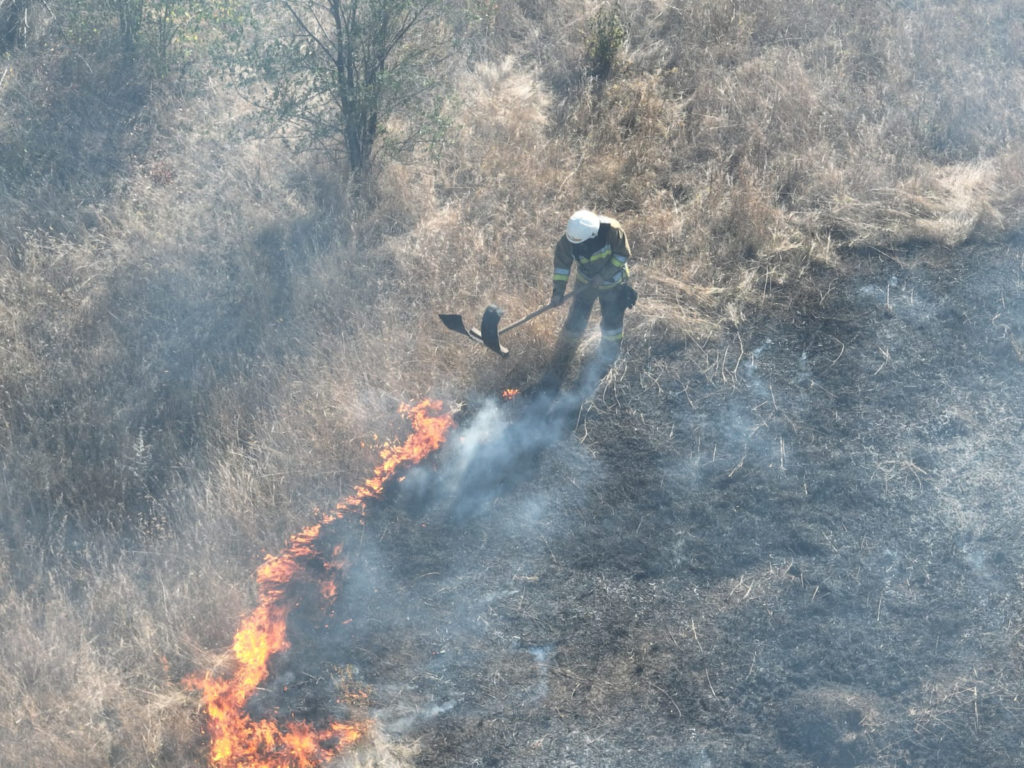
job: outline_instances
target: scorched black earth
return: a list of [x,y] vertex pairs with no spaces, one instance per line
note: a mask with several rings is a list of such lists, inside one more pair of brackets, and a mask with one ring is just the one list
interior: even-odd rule
[[373,713],[391,742],[414,745],[415,766],[587,766],[870,766],[1020,766],[1024,739],[1024,686],[1022,682],[1021,361],[1024,326],[1021,245],[946,252],[850,255],[844,272],[818,275],[820,290],[775,294],[742,328],[705,347],[668,340],[655,344],[650,359],[628,350],[609,376],[569,411],[538,400],[485,404],[466,418],[430,467],[414,470],[390,504],[374,509],[347,549],[353,559],[337,614],[353,620],[337,627],[331,646],[369,688]]

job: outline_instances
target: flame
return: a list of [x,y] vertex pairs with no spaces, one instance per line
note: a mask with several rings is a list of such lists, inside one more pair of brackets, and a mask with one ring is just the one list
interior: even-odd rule
[[414,431],[401,446],[386,444],[380,451],[381,464],[376,467],[373,477],[366,480],[363,485],[354,489],[355,493],[336,506],[339,511],[362,503],[365,499],[379,496],[386,482],[394,475],[397,468],[405,464],[418,462],[437,449],[444,442],[447,431],[454,422],[450,413],[437,413],[442,406],[438,401],[425,401],[415,406],[402,405],[400,411],[410,419]]
[[519,393],[519,389],[504,389],[501,395],[503,399],[507,400],[511,400],[515,398]]
[[[277,556],[268,555],[257,571],[259,606],[240,623],[232,647],[236,667],[229,678],[217,678],[210,674],[185,680],[189,686],[200,691],[207,712],[210,747],[209,763],[217,768],[314,768],[356,741],[366,732],[367,723],[332,723],[321,729],[304,722],[288,722],[282,725],[273,720],[255,719],[244,709],[251,696],[267,678],[270,658],[289,647],[286,631],[291,602],[286,599],[286,587],[296,579],[313,580],[304,567],[308,560],[319,557],[316,543],[327,518],[292,536],[287,547]],[[387,444],[380,452],[382,463],[375,468],[373,476],[336,507],[334,519],[340,519],[346,509],[363,506],[364,501],[379,495],[388,481],[405,465],[418,462],[441,446],[454,420],[439,401],[427,400],[413,406],[402,406],[401,411],[412,423],[413,433],[400,445]],[[326,602],[334,601],[338,591],[332,574],[341,568],[340,547],[333,548],[330,560],[321,563],[328,576],[319,580],[319,593]]]

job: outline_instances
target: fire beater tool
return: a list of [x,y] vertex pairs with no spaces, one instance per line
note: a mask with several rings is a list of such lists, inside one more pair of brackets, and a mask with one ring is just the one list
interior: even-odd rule
[[584,288],[577,288],[564,296],[562,302],[558,305],[547,304],[499,330],[498,325],[503,313],[496,305],[490,305],[485,309],[479,328],[467,328],[460,314],[440,314],[439,318],[447,328],[470,337],[503,357],[507,357],[510,353],[508,349],[500,343],[499,336],[562,304]]

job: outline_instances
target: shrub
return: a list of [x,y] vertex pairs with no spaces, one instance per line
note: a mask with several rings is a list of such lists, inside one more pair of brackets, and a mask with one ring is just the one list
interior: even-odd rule
[[618,9],[613,6],[604,6],[590,22],[585,47],[585,61],[588,74],[600,81],[607,80],[614,70],[622,47],[626,40],[626,31],[622,23]]

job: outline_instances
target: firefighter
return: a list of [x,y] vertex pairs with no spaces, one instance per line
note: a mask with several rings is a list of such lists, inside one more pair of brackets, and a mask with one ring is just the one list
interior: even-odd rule
[[601,313],[601,340],[598,358],[609,365],[618,357],[622,340],[625,310],[635,305],[637,294],[629,283],[628,261],[631,255],[627,238],[618,220],[586,210],[578,210],[570,217],[564,234],[558,241],[554,249],[553,286],[550,304],[555,307],[563,302],[572,267],[576,263],[575,295],[560,336],[556,357],[573,354],[582,337],[595,301],[599,301]]

